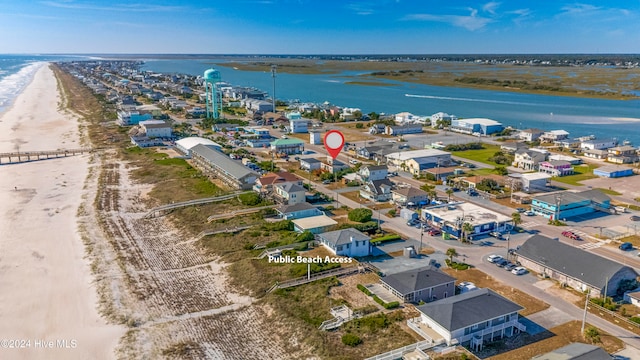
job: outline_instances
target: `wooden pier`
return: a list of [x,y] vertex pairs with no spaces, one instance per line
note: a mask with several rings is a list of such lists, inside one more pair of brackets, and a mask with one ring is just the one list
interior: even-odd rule
[[14,164],[19,163],[65,157],[83,154],[94,150],[90,148],[80,148],[78,149],[61,149],[49,151],[32,151],[16,152],[0,153],[0,165]]

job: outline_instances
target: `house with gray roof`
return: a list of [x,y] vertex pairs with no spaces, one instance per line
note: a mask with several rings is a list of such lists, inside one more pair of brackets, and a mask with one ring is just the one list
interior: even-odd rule
[[401,272],[388,275],[380,279],[382,287],[390,292],[404,302],[412,302],[417,303],[421,301],[428,302],[433,301],[455,295],[455,281],[456,279],[432,267],[426,267]]
[[396,204],[406,205],[411,203],[414,205],[427,205],[429,198],[427,192],[421,189],[409,186],[411,187],[400,188],[392,190],[392,199]]
[[606,291],[606,296],[615,296],[619,291],[624,291],[623,283],[635,280],[638,275],[635,270],[630,267],[550,238],[540,235],[535,235],[526,241],[515,253],[518,261],[525,267],[535,272],[545,275],[579,291],[589,291],[592,297],[602,296]]
[[533,357],[532,360],[610,360],[614,358],[606,352],[603,348],[593,345],[581,343],[571,343],[571,344],[544,354]]
[[306,202],[306,196],[305,198],[306,189],[302,186],[295,183],[287,182],[289,183],[277,184],[274,186],[275,190],[275,195],[278,200],[285,204],[295,204],[299,203]]
[[215,177],[219,179],[224,183],[232,188],[247,190],[251,189],[260,175],[251,170],[240,162],[232,159],[225,154],[203,144],[199,144],[191,148],[191,155],[195,165],[206,175]]
[[469,347],[479,351],[485,343],[526,331],[526,327],[518,321],[519,317],[518,312],[524,308],[493,291],[485,288],[442,299],[416,307],[421,314],[420,318],[409,319],[409,327],[428,327],[440,335],[448,345],[461,344]]
[[386,178],[378,180],[371,180],[366,183],[360,190],[360,197],[375,201],[386,201],[390,200],[392,195],[391,191],[395,186],[393,182]]
[[299,203],[288,205],[283,205],[275,209],[280,217],[285,220],[290,220],[310,217],[324,215],[324,213],[316,207],[306,202],[301,202],[303,203]]
[[388,167],[385,165],[364,165],[359,169],[358,174],[362,181],[366,182],[372,180],[380,180],[386,178],[388,174]]
[[317,234],[317,239],[321,244],[325,246],[333,253],[340,256],[357,257],[367,256],[371,254],[371,250],[370,237],[356,229],[352,228],[351,228]]

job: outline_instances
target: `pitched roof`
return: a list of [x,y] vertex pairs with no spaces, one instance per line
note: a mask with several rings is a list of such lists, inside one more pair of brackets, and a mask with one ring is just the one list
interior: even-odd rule
[[[310,204],[306,202],[301,202],[303,203],[298,203],[290,205],[285,205],[281,206],[276,209],[279,212],[284,214],[289,213],[307,210],[316,209],[318,209],[317,208]],[[318,211],[320,211],[319,208]]]
[[297,182],[301,180],[295,175],[291,173],[284,171],[280,172],[270,172],[266,174],[259,179],[260,184],[265,185],[288,182]]
[[489,320],[504,315],[519,311],[523,309],[521,306],[503,297],[491,290],[485,288],[458,295],[449,297],[416,307],[421,312],[439,324],[450,332]]
[[385,277],[381,278],[381,280],[402,294],[406,294],[420,290],[429,288],[443,284],[455,282],[455,278],[430,267],[424,268],[405,271],[389,275]]
[[351,243],[352,237],[354,241],[359,241],[370,240],[370,237],[364,234],[358,230],[353,228],[345,229],[323,233],[319,234],[319,237],[323,238],[325,241],[330,243],[334,245],[339,245]]
[[373,192],[378,193],[383,193],[382,188],[384,186],[386,186],[390,188],[393,188],[394,184],[393,182],[386,178],[382,179],[376,180],[371,180],[367,183],[367,187]]
[[230,159],[227,155],[203,144],[199,144],[191,148],[192,154],[196,154],[206,159],[210,164],[215,164],[220,168],[225,170],[229,174],[236,179],[240,179],[251,175],[257,178],[259,175],[245,166],[241,163],[235,160]]
[[278,184],[275,186],[280,188],[284,191],[288,193],[295,192],[303,192],[307,190],[303,187],[295,183],[284,183],[282,184]]
[[615,274],[626,270],[635,271],[631,268],[623,265],[619,263],[558,241],[541,235],[535,235],[526,241],[517,251],[517,255],[579,280],[594,287],[602,289],[608,280],[613,278]]
[[544,354],[533,357],[532,360],[604,360],[613,359],[603,348],[593,345],[581,343],[571,343],[571,344]]
[[366,165],[362,167],[363,169],[365,168],[369,170],[369,171],[384,170],[388,170],[388,169],[387,165]]
[[303,141],[295,138],[289,138],[285,139],[278,139],[270,143],[271,146],[278,146],[297,145],[303,145],[304,143]]
[[534,198],[536,201],[543,202],[549,204],[556,204],[559,200],[560,206],[565,205],[583,201],[588,200],[598,203],[602,203],[610,200],[610,197],[605,194],[602,191],[595,189],[578,192],[572,192],[566,191],[559,193],[553,193],[541,195]]
[[421,189],[413,187],[408,187],[404,188],[401,188],[393,190],[394,193],[407,197],[425,196],[429,196],[427,192]]

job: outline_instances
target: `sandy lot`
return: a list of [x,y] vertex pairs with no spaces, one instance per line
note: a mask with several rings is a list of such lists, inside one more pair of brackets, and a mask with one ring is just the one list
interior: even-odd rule
[[[0,338],[3,342],[0,352],[0,359],[64,359],[113,358],[118,339],[124,334],[124,328],[106,324],[97,311],[97,298],[88,262],[84,258],[84,247],[79,233],[76,215],[84,193],[84,185],[88,172],[88,155],[0,166],[0,284]],[[13,107],[0,116],[0,151],[29,151],[79,147],[78,121],[75,117],[58,111],[60,101],[55,78],[49,67],[43,66],[36,74],[32,82],[16,100]],[[8,344],[19,348],[6,348]]]

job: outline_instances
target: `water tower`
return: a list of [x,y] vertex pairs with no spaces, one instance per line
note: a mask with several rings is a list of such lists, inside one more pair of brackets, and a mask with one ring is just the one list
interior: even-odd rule
[[219,89],[217,84],[221,81],[221,76],[220,72],[214,69],[209,69],[204,72],[204,80],[206,99],[206,114],[207,118],[212,118],[216,119],[220,116],[222,109],[222,96]]

